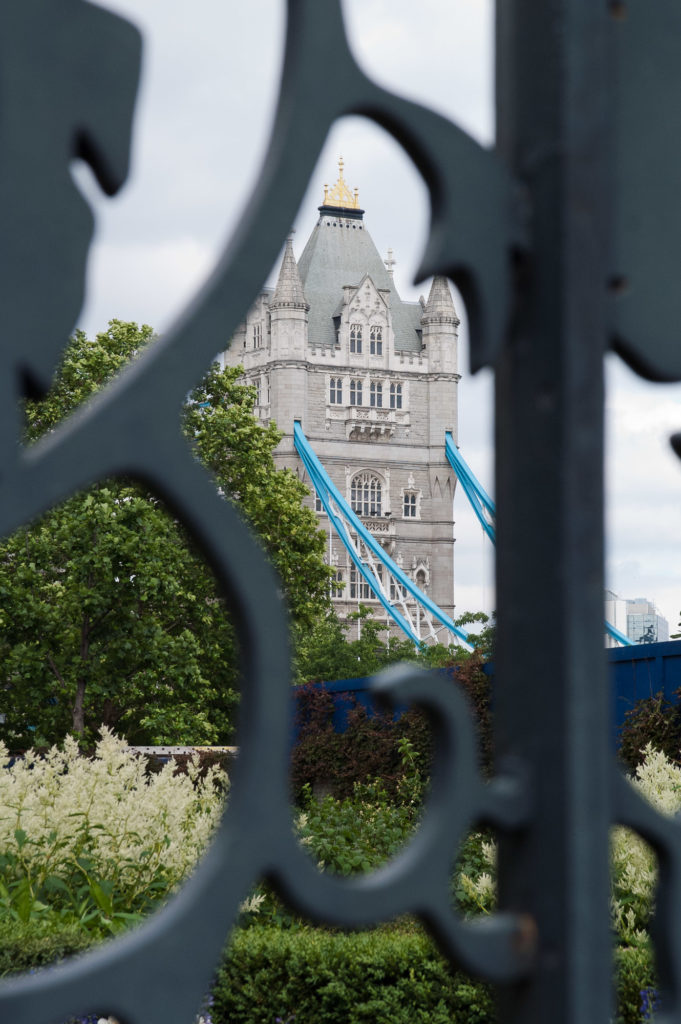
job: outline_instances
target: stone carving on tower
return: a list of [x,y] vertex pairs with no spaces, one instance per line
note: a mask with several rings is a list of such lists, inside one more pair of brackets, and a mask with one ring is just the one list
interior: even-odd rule
[[[435,277],[426,302],[402,301],[393,280],[394,256],[382,259],[365,225],[358,192],[346,184],[342,157],[335,186],[325,186],[317,223],[297,262],[291,237],[287,240],[275,288],[265,288],[222,357],[224,363],[243,365],[245,379],[256,387],[256,412],[265,423],[274,420],[284,436],[276,454],[279,464],[303,472],[293,445],[293,422],[298,420],[330,476],[368,528],[399,563],[412,568],[414,578],[427,572],[428,594],[447,614],[453,615],[453,498],[456,481],[443,452],[446,429],[457,435],[457,351],[459,322],[447,279]],[[357,609],[361,602],[382,618],[382,609],[352,566],[340,540],[331,536],[328,556],[344,586],[334,593],[334,604],[341,617]],[[329,523],[313,495],[310,501],[320,514],[320,525],[328,531]]]

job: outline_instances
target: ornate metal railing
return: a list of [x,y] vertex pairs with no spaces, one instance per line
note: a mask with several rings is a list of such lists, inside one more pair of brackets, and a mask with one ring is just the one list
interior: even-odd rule
[[[0,10],[0,160],[2,343],[0,530],[8,532],[77,489],[114,474],[134,475],[155,490],[187,525],[213,567],[236,618],[244,654],[240,754],[228,808],[214,845],[181,893],[137,932],[57,969],[0,985],[0,1018],[8,1024],[48,1024],[89,1006],[110,1009],[126,1024],[187,1024],[197,1009],[242,899],[257,878],[267,877],[305,915],[339,925],[362,926],[407,911],[422,917],[450,959],[499,984],[502,1022],[604,1024],[611,1016],[608,829],[619,820],[650,840],[661,859],[655,940],[667,1022],[681,1017],[681,828],[641,803],[616,771],[609,752],[607,682],[602,652],[602,362],[608,344],[652,378],[681,378],[681,290],[675,285],[680,252],[679,158],[681,5],[671,0],[503,0],[498,10],[498,150],[486,151],[449,121],[374,84],[358,68],[347,46],[339,0],[289,0],[285,64],[275,125],[261,175],[233,238],[204,289],[171,331],[98,399],[35,448],[20,448],[19,400],[27,388],[46,385],[80,306],[91,218],[67,171],[75,154],[89,162],[102,188],[113,193],[125,177],[141,41],[127,23],[80,0],[5,0]],[[255,298],[294,217],[331,123],[345,114],[363,114],[391,132],[417,165],[431,193],[432,222],[420,274],[448,274],[462,290],[471,317],[473,366],[493,365],[496,373],[499,634],[495,715],[498,775],[486,785],[477,776],[472,725],[462,698],[410,670],[395,670],[377,684],[388,699],[420,703],[431,715],[437,743],[432,790],[419,833],[394,864],[364,879],[343,880],[320,873],[293,840],[287,789],[287,628],[272,572],[241,522],[190,454],[178,423],[183,397]],[[450,910],[448,878],[457,843],[481,819],[500,834],[500,912],[484,922],[463,922]],[[565,624],[557,637],[548,616]]]

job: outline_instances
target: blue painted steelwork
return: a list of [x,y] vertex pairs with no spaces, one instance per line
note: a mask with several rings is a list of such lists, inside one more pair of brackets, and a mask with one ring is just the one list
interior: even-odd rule
[[617,642],[623,646],[636,646],[634,642],[627,636],[611,624],[606,619],[605,624],[605,629]]
[[[407,607],[406,595],[409,594],[422,613],[431,638],[436,640],[439,629],[434,628],[432,620],[436,620],[450,632],[457,643],[472,651],[468,633],[459,627],[402,571],[377,542],[336,488],[311,447],[299,421],[294,421],[294,444],[317,494],[333,526],[357,569],[387,613],[418,647],[423,641]],[[377,565],[383,566],[394,580],[396,599],[391,600],[378,576]],[[352,538],[353,532],[358,541]]]
[[471,506],[483,529],[492,542],[496,546],[496,512],[494,503],[470,469],[454,442],[450,431],[445,431],[445,450],[447,458],[458,479]]
[[[460,483],[472,509],[485,532],[496,547],[496,509],[495,504],[470,469],[453,440],[451,432],[447,431],[445,435],[445,449],[447,458]],[[622,646],[634,646],[634,642],[606,620],[605,625],[606,632]]]

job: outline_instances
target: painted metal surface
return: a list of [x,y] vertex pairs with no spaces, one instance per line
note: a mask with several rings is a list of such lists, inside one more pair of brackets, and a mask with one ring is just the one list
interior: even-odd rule
[[[0,531],[7,532],[94,480],[124,473],[149,485],[184,522],[203,550],[234,613],[243,653],[240,751],[227,810],[214,844],[191,880],[166,908],[133,934],[53,971],[0,984],[0,1020],[9,1024],[49,1024],[75,1013],[104,1007],[126,1024],[188,1024],[197,1009],[244,895],[258,878],[267,877],[297,909],[315,919],[358,928],[408,911],[421,916],[453,962],[500,984],[501,1024],[605,1024],[611,1017],[608,831],[613,820],[632,826],[654,844],[662,865],[656,929],[658,962],[667,1024],[681,1017],[681,828],[644,805],[613,767],[608,743],[609,711],[603,642],[602,355],[610,343],[648,376],[677,379],[681,374],[674,268],[681,263],[678,199],[678,0],[506,0],[497,7],[497,152],[485,150],[447,119],[376,86],[357,66],[346,40],[339,0],[290,0],[281,91],[268,153],[241,220],[207,284],[178,321],[127,373],[39,445],[21,447],[20,397],[46,385],[79,309],[93,217],[71,183],[67,163],[75,153],[90,164],[103,190],[113,193],[125,178],[132,111],[140,64],[140,38],[128,23],[81,0],[5,0],[0,11],[0,204],[3,216]],[[220,499],[181,435],[178,413],[185,394],[241,320],[277,257],[333,121],[348,114],[362,114],[388,130],[411,157],[430,191],[432,219],[419,275],[444,274],[457,284],[468,307],[473,367],[495,366],[498,529],[497,775],[486,785],[477,774],[472,725],[462,695],[411,669],[393,669],[374,684],[386,700],[416,702],[430,714],[437,745],[433,784],[420,831],[395,863],[366,878],[343,880],[321,874],[294,841],[288,799],[288,632],[273,573],[232,507]],[[457,844],[475,821],[489,821],[500,834],[500,912],[484,921],[460,921],[449,905],[449,873]]]
[[446,645],[451,643],[462,645],[468,651],[473,649],[467,632],[452,621],[414,582],[392,559],[373,536],[334,485],[309,443],[299,421],[294,421],[294,444],[316,493],[319,497],[334,529],[348,553],[357,571],[366,582],[386,612],[416,646],[428,638]]
[[451,432],[447,431],[445,435],[445,450],[447,459],[461,484],[467,499],[482,528],[492,542],[496,546],[496,509],[494,503],[477,479],[463,457],[460,451],[454,442]]

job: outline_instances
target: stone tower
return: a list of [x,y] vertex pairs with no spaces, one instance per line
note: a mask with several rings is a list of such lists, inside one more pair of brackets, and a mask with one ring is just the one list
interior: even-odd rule
[[[336,186],[325,190],[318,221],[296,265],[291,238],[287,241],[275,290],[264,289],[222,357],[224,364],[244,366],[244,378],[256,387],[256,414],[265,422],[273,419],[284,434],[276,458],[303,477],[303,470],[293,445],[293,420],[299,419],[312,446],[337,487],[395,561],[448,614],[453,615],[453,501],[456,479],[444,455],[445,430],[457,437],[457,351],[459,322],[447,280],[434,278],[427,301],[403,302],[366,228],[356,189],[352,193],[344,181],[342,159]],[[332,594],[340,615],[356,610],[360,602],[371,607],[378,618],[384,613],[364,582],[358,577],[340,540],[330,534],[327,551],[340,587]],[[313,496],[323,529],[330,530],[327,518]]]

